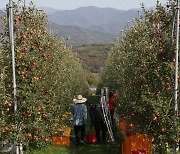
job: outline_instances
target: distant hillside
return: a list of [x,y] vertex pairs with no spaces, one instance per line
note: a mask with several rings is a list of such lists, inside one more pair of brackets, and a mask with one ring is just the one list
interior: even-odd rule
[[93,31],[87,29],[83,29],[79,27],[75,26],[61,26],[50,22],[48,26],[48,30],[54,33],[57,33],[60,38],[64,38],[66,39],[70,37],[69,41],[68,41],[70,45],[77,46],[77,45],[90,44],[96,44],[109,43],[113,43],[116,37],[114,35],[106,33]]
[[40,7],[37,8],[42,9],[46,12],[47,16],[48,15],[52,14],[59,11],[59,10],[53,8],[40,6]]
[[85,45],[74,47],[73,46],[72,51],[78,54],[80,59],[82,62],[83,67],[85,68],[86,72],[91,73],[99,73],[102,68],[104,65],[105,60],[108,58],[108,54],[111,49],[113,46],[113,44],[93,44],[91,45]]
[[[106,33],[93,31],[87,29],[83,29],[77,26],[61,26],[56,24],[49,21],[48,29],[49,33],[50,31],[54,33],[54,34],[58,34],[59,37],[65,39],[70,38],[68,42],[69,42],[69,45],[78,46],[76,45],[91,44],[96,44],[109,43],[113,43],[113,39],[114,41],[116,37],[114,35]],[[0,20],[0,32],[2,32],[2,27],[3,23],[1,19]],[[4,12],[0,10],[0,16],[3,16]]]
[[132,25],[133,24],[132,19],[138,17],[138,10],[127,10],[129,11],[120,10],[109,8],[101,8],[90,6],[88,7],[83,7],[73,10],[69,10],[59,11],[49,15],[48,17],[51,21],[60,25],[72,25],[77,26],[83,28],[89,29],[94,31],[98,31],[106,33],[110,33],[114,35],[119,35],[121,30],[127,25],[127,21],[130,21],[130,25]]

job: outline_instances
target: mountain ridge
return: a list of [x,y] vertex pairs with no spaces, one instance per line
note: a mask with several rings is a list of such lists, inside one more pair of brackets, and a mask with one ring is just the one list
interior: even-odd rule
[[[116,36],[108,33],[105,33],[96,31],[92,31],[88,29],[84,29],[77,26],[71,25],[64,26],[49,22],[48,27],[48,31],[58,35],[60,38],[61,39],[68,39],[68,44],[75,46],[77,46],[85,44],[101,44],[110,43],[114,43]],[[70,40],[69,38],[70,36]]]
[[126,22],[130,20],[130,25],[134,25],[132,19],[138,17],[138,10],[126,10],[128,11],[123,10],[119,10],[111,8],[100,8],[92,6],[88,6],[90,7],[82,7],[72,10],[61,10],[52,14],[48,16],[49,20],[59,25],[64,25],[62,26],[71,25],[78,26],[82,28],[85,28],[91,30],[104,32],[113,34],[114,35],[119,35],[121,30],[126,26]]
[[[132,20],[133,18],[137,18],[138,16],[138,10],[120,10],[107,7],[105,8],[101,8],[93,6],[89,6],[87,7],[82,7],[72,10],[59,10],[47,7],[38,7],[38,9],[44,9],[47,15],[47,19],[49,23],[48,28],[49,31],[53,31],[58,34],[60,38],[65,38],[72,37],[69,41],[69,43],[73,45],[91,44],[112,43],[120,34],[122,29],[127,28],[127,22],[130,21],[128,26],[132,26],[134,24]],[[2,24],[2,20],[0,20],[0,26],[3,25]],[[0,27],[0,31],[2,32],[2,28]],[[1,13],[3,13],[3,11],[0,12]]]

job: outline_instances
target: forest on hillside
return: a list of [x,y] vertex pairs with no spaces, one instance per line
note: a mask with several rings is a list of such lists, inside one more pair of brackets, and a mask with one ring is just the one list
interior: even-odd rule
[[104,63],[106,60],[108,56],[108,54],[113,46],[113,44],[92,44],[90,45],[85,45],[73,47],[72,50],[73,52],[77,53],[80,60],[82,64],[84,69],[85,69],[86,73],[99,73],[104,65]]

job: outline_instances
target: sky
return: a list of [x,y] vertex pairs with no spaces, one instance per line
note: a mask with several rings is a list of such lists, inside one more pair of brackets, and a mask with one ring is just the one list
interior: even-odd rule
[[[49,7],[61,10],[68,10],[75,9],[80,7],[91,6],[96,6],[101,8],[108,7],[117,9],[126,10],[135,8],[139,8],[142,6],[139,4],[144,3],[146,8],[149,7],[155,6],[157,0],[33,0],[33,1],[37,7],[43,6],[48,7]],[[8,0],[0,0],[0,8],[5,8],[6,4],[10,1]],[[164,5],[166,4],[167,0],[160,0],[158,1]],[[28,3],[32,0],[25,0],[27,5]],[[12,0],[16,2],[19,0]]]

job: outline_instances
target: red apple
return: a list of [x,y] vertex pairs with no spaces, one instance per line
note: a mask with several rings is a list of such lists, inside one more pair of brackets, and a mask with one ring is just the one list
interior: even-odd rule
[[170,67],[171,71],[174,67],[172,64]]
[[160,60],[163,60],[165,58],[162,56],[160,56]]
[[7,127],[5,127],[5,131],[8,131],[10,129]]
[[31,29],[30,34],[34,34],[34,31],[32,30]]
[[34,136],[34,140],[38,141],[36,140],[38,140],[38,136]]
[[17,59],[20,60],[23,58],[20,56],[18,56]]
[[46,118],[47,116],[47,114],[43,114],[43,117]]
[[157,34],[159,34],[163,31],[160,29],[158,31],[157,29]]
[[37,64],[34,66],[37,68],[39,68],[39,65]]
[[17,24],[16,26],[15,24],[13,27],[14,30],[17,30],[18,28]]
[[28,138],[32,138],[32,134],[30,132],[28,135]]
[[152,138],[152,142],[154,142],[154,140],[156,139]]
[[18,22],[18,18],[17,18],[13,20],[16,22]]
[[160,42],[158,42],[159,46],[162,46],[162,42],[158,41]]
[[33,70],[31,69],[33,68],[30,64],[27,69],[29,70]]
[[160,65],[157,65],[156,68],[159,69],[160,69]]
[[9,103],[7,104],[9,108],[13,106],[11,105],[13,104]]
[[25,72],[23,71],[20,73],[23,75],[25,75]]
[[19,17],[19,21],[22,21],[22,17]]
[[15,129],[15,124],[11,124],[12,129]]
[[43,48],[39,47],[39,51],[42,51],[42,49]]
[[23,35],[22,38],[25,39],[27,38],[26,35]]
[[26,47],[24,47],[23,50],[25,52],[29,49]]
[[166,54],[168,53],[168,50],[167,51],[166,49],[162,51]]
[[39,111],[43,108],[40,106],[37,107]]
[[39,133],[38,129],[36,129],[35,132],[37,135]]
[[152,120],[153,122],[157,121],[157,117],[155,116]]
[[26,72],[25,77],[28,78],[28,74]]
[[45,142],[48,142],[50,140],[47,138],[45,138]]
[[163,128],[162,127],[161,132],[165,132],[165,128]]

